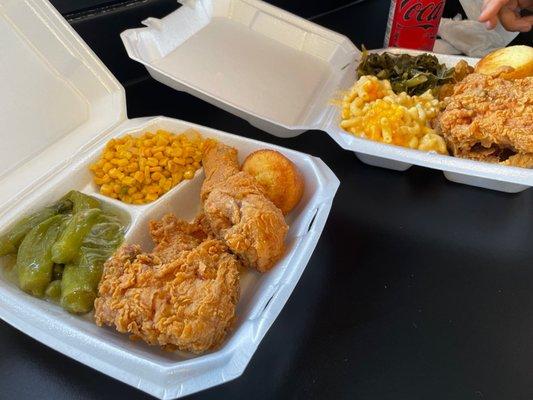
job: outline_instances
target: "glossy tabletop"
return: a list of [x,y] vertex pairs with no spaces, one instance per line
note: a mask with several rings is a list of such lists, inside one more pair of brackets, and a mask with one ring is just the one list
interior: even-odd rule
[[[262,342],[243,375],[230,383],[190,396],[194,399],[251,398],[255,400],[281,398],[296,399],[440,400],[533,399],[533,190],[511,195],[450,183],[440,172],[414,167],[405,172],[396,172],[364,165],[350,152],[342,150],[324,133],[312,130],[292,139],[279,139],[258,130],[240,119],[188,95],[177,92],[150,79],[131,80],[126,86],[129,117],[161,115],[179,118],[312,154],[321,158],[329,165],[341,182],[326,228],[300,281],[282,312]],[[149,396],[59,354],[0,321],[0,399],[145,399]],[[337,16],[323,23],[339,30],[351,23]],[[372,4],[357,8],[358,12],[371,12]],[[382,40],[382,31],[371,40]]]

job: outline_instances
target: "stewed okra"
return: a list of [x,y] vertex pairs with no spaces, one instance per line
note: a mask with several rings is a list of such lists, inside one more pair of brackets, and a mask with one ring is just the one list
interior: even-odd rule
[[66,213],[72,211],[73,202],[65,197],[51,206],[47,207],[19,220],[11,230],[5,235],[0,238],[0,256],[16,253],[22,241],[31,229],[48,219],[58,214]]
[[63,308],[72,313],[81,314],[92,310],[103,268],[103,264],[122,243],[125,225],[112,210],[104,205],[97,199],[77,191],[71,191],[55,204],[38,211],[18,221],[4,236],[0,237],[0,255],[16,254],[15,276],[19,287],[33,296],[59,302]]
[[30,230],[21,243],[17,257],[17,271],[19,287],[30,294],[37,297],[42,297],[46,289],[52,278],[54,263],[52,259],[52,247],[56,241],[63,224],[68,217],[64,215],[56,215],[49,218]]

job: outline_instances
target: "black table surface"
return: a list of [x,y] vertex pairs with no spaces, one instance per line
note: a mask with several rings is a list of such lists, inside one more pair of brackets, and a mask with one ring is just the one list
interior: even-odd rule
[[[292,139],[280,139],[260,131],[238,118],[191,96],[177,92],[150,79],[143,78],[126,83],[129,117],[165,115],[190,121],[315,155],[325,161],[341,181],[326,227],[305,272],[286,305],[260,345],[243,375],[236,380],[191,396],[191,399],[250,398],[255,400],[276,398],[401,400],[428,399],[533,399],[533,212],[533,189],[517,194],[507,194],[451,183],[438,171],[414,167],[403,173],[363,165],[352,152],[342,150],[324,133],[312,130]],[[56,352],[0,321],[0,399],[145,399],[150,397]],[[319,21],[340,31],[351,23],[337,16]]]

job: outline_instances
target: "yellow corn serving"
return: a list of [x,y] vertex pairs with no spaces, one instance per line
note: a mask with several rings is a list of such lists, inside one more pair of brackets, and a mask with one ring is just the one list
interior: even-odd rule
[[405,93],[397,95],[393,92],[389,80],[380,80],[374,76],[362,76],[344,96],[342,101],[341,128],[357,136],[373,140],[402,146],[425,151],[434,151],[441,154],[448,154],[444,139],[433,130],[430,123],[436,117],[439,110],[439,101],[428,91],[419,96],[410,96]]
[[109,197],[117,199],[129,204],[145,204],[155,200],[185,179],[193,179],[196,170],[200,169],[204,146],[204,140],[198,132],[190,130],[177,135],[163,130],[159,130],[155,133],[148,132],[136,137],[129,135],[109,141],[100,157],[90,168],[94,176],[94,183],[99,186],[100,193]]

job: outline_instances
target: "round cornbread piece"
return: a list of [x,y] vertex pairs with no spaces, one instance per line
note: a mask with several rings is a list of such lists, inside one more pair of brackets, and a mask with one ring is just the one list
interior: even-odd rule
[[256,151],[250,154],[243,163],[242,170],[254,177],[261,187],[268,198],[286,215],[298,204],[302,197],[304,190],[304,181],[302,176],[295,165],[286,157],[277,151],[264,149]]
[[487,75],[497,75],[499,72],[499,77],[505,79],[518,79],[533,76],[533,47],[522,45],[517,45],[499,49],[487,55],[478,62],[475,68],[475,72]]

